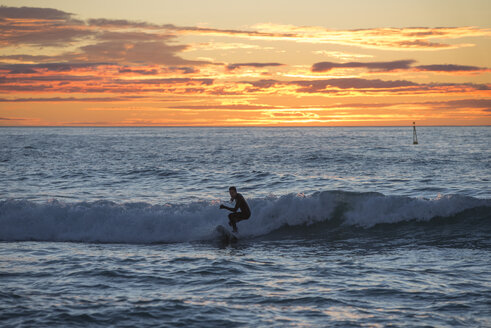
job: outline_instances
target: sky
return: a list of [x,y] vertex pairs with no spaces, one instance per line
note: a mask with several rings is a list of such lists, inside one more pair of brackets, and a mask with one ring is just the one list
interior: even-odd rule
[[421,0],[406,1],[366,0],[238,1],[212,0],[68,1],[64,0],[0,1],[0,126],[384,126],[425,125],[491,125],[491,0]]

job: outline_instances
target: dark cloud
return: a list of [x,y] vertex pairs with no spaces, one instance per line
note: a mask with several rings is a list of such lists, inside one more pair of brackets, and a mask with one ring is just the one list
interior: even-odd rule
[[87,22],[89,25],[103,27],[107,27],[130,28],[154,28],[158,27],[158,25],[152,24],[145,22],[139,22],[131,21],[123,19],[107,19],[102,18],[98,19],[89,19]]
[[152,69],[148,70],[142,69],[124,68],[120,68],[118,71],[122,74],[126,73],[144,75],[155,75],[159,74],[159,71],[156,69]]
[[65,75],[33,75],[35,76],[21,77],[12,77],[0,79],[0,85],[4,83],[23,83],[40,82],[38,81],[45,82],[62,82],[73,81],[71,82],[80,81],[97,81],[101,80],[101,77],[87,76]]
[[253,62],[249,63],[238,63],[226,65],[228,70],[233,70],[242,67],[255,67],[259,68],[273,66],[282,66],[285,64],[271,62],[269,63],[257,63]]
[[287,84],[290,82],[274,80],[270,79],[264,79],[260,80],[251,82],[245,81],[244,82],[252,85],[257,88],[269,88],[274,86],[277,84]]
[[90,97],[86,98],[68,97],[52,97],[48,98],[11,98],[13,99],[5,98],[0,98],[0,102],[105,102],[126,101],[132,99],[141,98],[139,97]]
[[183,59],[175,54],[187,48],[187,45],[170,45],[160,41],[144,42],[107,41],[81,47],[81,53],[70,55],[74,60],[101,61],[109,60],[121,63],[159,64],[164,65],[190,65],[188,64],[197,65],[208,63],[203,61],[194,61]]
[[422,71],[443,72],[470,72],[483,71],[487,71],[490,69],[481,67],[473,66],[460,65],[446,64],[441,65],[435,64],[437,65],[421,65],[414,67],[417,69]]
[[[26,55],[16,55],[0,56],[0,60],[10,60],[33,61],[49,64],[55,62],[68,64],[52,64],[55,65],[68,65],[75,66],[84,63],[98,63],[111,65],[122,64],[140,64],[150,65],[154,64],[159,65],[171,65],[167,70],[174,71],[181,71],[184,73],[194,73],[198,71],[190,65],[199,65],[208,64],[208,62],[187,60],[180,57],[176,54],[188,47],[185,45],[169,45],[163,41],[147,42],[124,41],[110,41],[97,43],[82,47],[74,52],[67,52],[62,54],[50,56]],[[10,64],[0,63],[0,67],[8,66]]]
[[319,62],[314,64],[311,68],[311,72],[325,72],[335,68],[366,68],[371,70],[382,71],[391,71],[399,69],[408,69],[416,61],[412,60],[398,60],[400,61],[378,62],[348,62],[344,63],[326,62]]
[[126,68],[121,68],[117,71],[122,74],[128,73],[130,74],[149,75],[155,75],[159,74],[159,70],[155,69],[156,68],[150,69],[142,69],[128,68],[124,67]]
[[190,74],[199,72],[199,70],[193,67],[189,66],[169,66],[167,67],[162,67],[161,69],[153,68],[144,68],[125,67],[119,68],[118,72],[123,74],[130,73],[144,75],[149,75],[168,74],[175,73],[186,74]]
[[386,81],[378,79],[370,80],[371,79],[351,78],[337,78],[333,79],[311,80],[286,81],[270,80],[262,80],[251,82],[244,82],[260,88],[269,88],[275,85],[296,85],[300,87],[297,91],[304,92],[320,92],[326,89],[327,87],[345,89],[372,89],[404,87],[417,86],[418,84],[413,82],[402,80],[390,81]]
[[157,85],[162,84],[189,84],[212,85],[214,81],[213,79],[209,78],[191,79],[193,78],[164,78],[160,79],[155,79],[133,80],[114,80],[113,83],[124,84],[144,84],[148,85],[157,84]]
[[[85,28],[84,22],[70,18],[73,15],[59,10],[48,8],[20,7],[21,8],[1,6],[0,9],[0,18],[4,18],[0,23],[0,46],[10,46],[24,44],[46,46],[59,46],[93,35],[95,32]],[[40,21],[34,23],[31,21],[36,19]],[[9,17],[9,21],[4,19]]]
[[179,71],[184,74],[188,74],[197,73],[199,72],[199,70],[193,67],[187,66],[183,66],[179,67],[168,67],[167,69],[170,71]]
[[345,63],[325,62],[319,62],[312,65],[311,70],[313,72],[325,72],[337,68],[365,68],[374,71],[388,72],[396,70],[408,70],[412,69],[420,71],[445,72],[470,72],[487,71],[490,69],[481,67],[449,64],[439,65],[427,65],[411,66],[417,61],[413,60],[398,60],[400,61],[376,62],[349,62]]
[[39,73],[39,71],[47,71],[62,72],[66,72],[82,68],[94,68],[100,66],[111,65],[115,65],[112,63],[46,63],[44,64],[18,64],[0,65],[0,70],[4,71],[8,71],[8,74],[28,74]]
[[0,6],[0,18],[26,19],[36,19],[59,20],[67,20],[71,18],[72,14],[55,9],[49,8],[23,7],[14,7]]
[[52,28],[48,27],[33,27],[29,30],[25,29],[21,30],[12,25],[9,29],[4,29],[0,35],[0,46],[11,46],[27,44],[28,45],[51,46],[65,46],[71,42],[76,41],[95,34],[93,31],[81,29],[69,26]]
[[0,82],[0,90],[4,91],[21,92],[25,91],[28,92],[36,92],[49,91],[53,91],[51,85],[44,84],[28,85],[4,85]]
[[315,92],[324,92],[328,87],[332,88],[347,89],[386,89],[406,87],[416,86],[417,84],[413,82],[403,80],[387,81],[376,79],[372,80],[356,78],[339,78],[335,79],[320,80],[300,81],[295,81],[292,83],[301,86],[297,91],[310,93]]

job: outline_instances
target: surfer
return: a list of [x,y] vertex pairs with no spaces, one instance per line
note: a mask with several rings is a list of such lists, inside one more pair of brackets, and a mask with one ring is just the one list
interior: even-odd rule
[[[231,201],[235,201],[235,207],[233,208],[226,206],[222,204],[220,205],[220,209],[226,209],[233,212],[228,215],[229,221],[229,225],[232,226],[234,234],[238,232],[236,223],[242,220],[245,220],[249,218],[251,214],[250,209],[246,201],[243,196],[239,193],[237,193],[236,187],[232,186],[228,189],[231,197]],[[240,208],[240,212],[236,211]]]

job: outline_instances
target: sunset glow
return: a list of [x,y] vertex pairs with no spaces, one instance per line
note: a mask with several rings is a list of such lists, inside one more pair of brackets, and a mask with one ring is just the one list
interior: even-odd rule
[[[383,16],[378,12],[387,1],[373,1],[371,11],[366,12],[366,25],[346,12],[343,26],[331,22],[337,5],[328,1],[311,1],[321,8],[310,8],[303,21],[274,10],[277,1],[267,2],[259,18],[246,11],[236,24],[230,17],[241,13],[241,6],[221,1],[183,1],[192,8],[189,17],[182,13],[182,7],[170,1],[143,1],[144,9],[133,16],[131,8],[119,8],[116,13],[91,1],[76,5],[61,1],[3,1],[0,10],[0,125],[51,126],[310,126],[408,125],[415,121],[420,125],[491,125],[491,27],[489,21],[489,1],[468,1],[439,12],[434,9],[435,2],[414,2],[413,7],[424,14],[425,20],[404,16],[405,6],[395,6]],[[401,26],[394,26],[393,16],[406,17]],[[190,26],[189,21],[200,9],[203,15]],[[319,24],[318,12],[326,13],[325,24]],[[379,26],[373,26],[373,16],[378,16]],[[356,12],[356,1],[348,1]],[[119,1],[107,1],[117,8]],[[286,12],[296,9],[288,4]],[[294,6],[308,6],[309,1]],[[224,17],[216,18],[219,10]],[[156,14],[163,12],[160,21]]]

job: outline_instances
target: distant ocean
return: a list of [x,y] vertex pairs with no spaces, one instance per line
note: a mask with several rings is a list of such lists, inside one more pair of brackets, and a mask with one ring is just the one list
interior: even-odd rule
[[[419,145],[412,145],[412,127],[401,127],[291,128],[142,128],[33,128],[0,127],[0,326],[5,327],[143,327],[170,326],[241,327],[250,326],[377,327],[386,326],[409,327],[491,327],[491,127],[417,127]],[[222,203],[229,205],[228,186],[235,185],[251,206],[252,218],[239,223],[239,242],[231,245],[221,242],[214,229],[220,224],[227,226],[227,212],[217,207]]]

